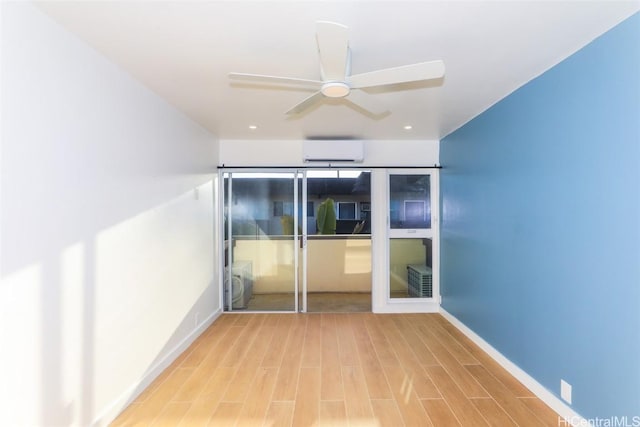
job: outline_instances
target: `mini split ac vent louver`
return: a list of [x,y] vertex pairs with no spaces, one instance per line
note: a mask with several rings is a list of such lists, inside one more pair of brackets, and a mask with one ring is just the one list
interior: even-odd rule
[[364,161],[364,144],[362,140],[305,140],[303,143],[303,160],[306,162],[345,162],[360,163]]

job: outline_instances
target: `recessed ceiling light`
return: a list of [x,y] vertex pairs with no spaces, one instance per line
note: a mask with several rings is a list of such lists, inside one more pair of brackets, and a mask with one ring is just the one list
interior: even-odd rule
[[250,130],[256,130],[257,128],[257,126],[255,125],[250,125],[248,126]]
[[412,128],[412,126],[410,125],[406,125],[402,128],[404,128],[404,130],[411,130]]

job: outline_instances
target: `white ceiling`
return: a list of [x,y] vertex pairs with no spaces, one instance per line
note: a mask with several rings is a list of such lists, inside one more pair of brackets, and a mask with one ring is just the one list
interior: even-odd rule
[[[176,107],[222,139],[299,139],[312,136],[349,136],[366,139],[439,139],[456,129],[519,87],[542,73],[640,9],[638,1],[366,1],[195,1],[47,1],[39,3],[41,9]],[[284,112],[309,95],[308,91],[233,83],[226,77],[230,71],[320,79],[314,26],[317,20],[333,21],[349,26],[353,74],[441,58],[446,64],[446,76],[441,87],[413,85],[400,91],[369,93],[370,101],[385,107],[392,113],[381,119],[373,119],[335,101],[328,102],[296,118],[286,117]],[[403,128],[407,123],[414,127],[409,132]]]

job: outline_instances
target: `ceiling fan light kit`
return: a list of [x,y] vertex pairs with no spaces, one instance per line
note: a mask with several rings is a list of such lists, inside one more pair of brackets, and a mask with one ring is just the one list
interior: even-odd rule
[[351,62],[351,56],[348,41],[348,26],[326,21],[317,21],[316,36],[320,62],[320,74],[323,80],[317,80],[243,73],[229,73],[229,77],[233,79],[272,84],[304,86],[319,90],[285,112],[289,115],[299,114],[309,109],[326,98],[340,99],[344,98],[366,111],[370,111],[374,115],[382,112],[374,112],[348,98],[355,90],[368,89],[407,83],[441,79],[445,76],[445,69],[443,61],[439,60],[419,63],[358,74],[350,76]]
[[349,95],[350,91],[349,85],[343,82],[334,81],[330,81],[323,84],[320,91],[324,96],[331,98],[341,98]]

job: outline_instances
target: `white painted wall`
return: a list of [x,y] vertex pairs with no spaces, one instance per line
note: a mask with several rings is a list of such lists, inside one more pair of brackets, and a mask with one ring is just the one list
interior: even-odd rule
[[1,72],[2,107],[0,303],[0,425],[104,425],[219,312],[215,265],[213,213],[217,140],[59,26],[27,2],[2,2]]
[[[313,166],[326,164],[314,162],[310,163],[303,163],[303,141],[299,140],[221,140],[219,146],[219,165],[234,166]],[[352,166],[432,166],[439,163],[439,141],[435,140],[424,141],[418,140],[369,140],[364,142],[365,159],[363,163],[357,163]],[[338,165],[344,166],[345,162]]]

